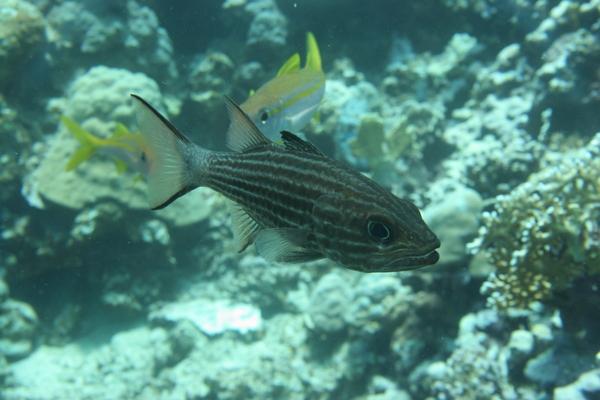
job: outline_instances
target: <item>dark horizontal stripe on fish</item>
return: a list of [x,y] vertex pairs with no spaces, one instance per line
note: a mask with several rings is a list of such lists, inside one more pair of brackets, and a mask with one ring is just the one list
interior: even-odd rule
[[[270,192],[288,198],[287,204],[292,207],[306,211],[311,211],[313,205],[313,201],[319,196],[321,192],[313,186],[304,184],[302,180],[289,180],[279,174],[273,174],[273,171],[265,172],[255,170],[251,177],[240,174],[234,177],[247,182],[251,182],[260,192]],[[219,171],[218,178],[216,173],[215,179],[222,179],[230,174]]]
[[260,195],[264,193],[271,195],[276,195],[285,198],[285,204],[290,207],[304,211],[309,211],[312,207],[312,197],[317,193],[311,191],[310,188],[298,187],[297,182],[287,180],[279,174],[275,174],[271,171],[266,172],[255,169],[251,172],[241,172],[234,167],[225,165],[220,165],[214,167],[211,171],[211,177],[215,182],[227,180],[227,181],[236,180],[232,185],[245,185],[250,184],[253,188],[248,190],[257,192]]
[[292,206],[290,197],[286,197],[267,191],[262,188],[244,180],[227,175],[223,175],[209,183],[209,186],[225,195],[227,197],[245,207],[253,214],[258,214],[260,217],[258,222],[264,224],[271,226],[298,226],[303,224],[307,219],[307,213]]
[[214,184],[213,188],[244,207],[260,223],[267,226],[295,226],[301,223],[305,219],[272,197],[268,202],[265,197],[257,194],[245,187],[243,182],[237,185],[226,181],[222,181]]
[[314,160],[314,162],[296,165],[288,160],[282,161],[264,160],[264,157],[257,159],[244,155],[237,157],[225,157],[213,163],[210,174],[217,171],[222,175],[229,175],[239,177],[249,181],[257,181],[257,185],[277,188],[281,188],[285,191],[290,191],[300,198],[311,200],[319,193],[323,193],[327,189],[347,192],[353,189],[347,185],[341,184],[340,180],[326,173],[328,165],[324,160]]
[[259,150],[244,154],[235,159],[237,166],[245,171],[249,172],[255,169],[267,171],[271,171],[275,169],[281,170],[283,176],[289,179],[304,182],[315,185],[319,188],[323,186],[337,188],[348,187],[336,179],[326,172],[331,171],[331,161],[327,159],[319,157],[308,157],[304,154],[295,153],[282,150],[269,150]]
[[234,159],[239,162],[238,167],[244,170],[262,168],[268,171],[274,168],[283,168],[283,176],[306,182],[320,192],[330,191],[346,193],[351,197],[358,196],[367,191],[363,190],[367,185],[372,191],[373,187],[383,195],[390,195],[384,189],[372,184],[367,178],[338,164],[333,160],[310,154],[286,151],[268,147],[263,149],[258,149],[241,155]]
[[321,193],[320,189],[313,185],[308,184],[306,178],[306,174],[290,177],[290,170],[296,168],[287,166],[286,167],[252,164],[247,164],[233,163],[230,165],[222,164],[214,167],[211,173],[215,174],[231,176],[249,181],[257,182],[259,185],[275,189],[281,192],[293,192],[299,195],[299,197],[304,197],[312,199],[314,194]]

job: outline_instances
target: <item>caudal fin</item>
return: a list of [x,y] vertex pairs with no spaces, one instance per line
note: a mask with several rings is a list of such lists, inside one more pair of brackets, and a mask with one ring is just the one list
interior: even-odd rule
[[92,134],[84,129],[72,119],[66,116],[62,116],[60,119],[62,123],[75,138],[79,141],[80,145],[78,149],[73,154],[68,161],[65,167],[65,171],[71,171],[78,167],[82,163],[89,159],[97,150],[99,146],[98,139]]
[[147,178],[150,207],[155,210],[163,208],[179,197],[196,187],[193,183],[191,171],[185,157],[187,148],[193,145],[189,139],[175,128],[171,123],[140,96],[131,94],[134,100],[139,128],[148,145],[148,155],[152,160],[149,166]]

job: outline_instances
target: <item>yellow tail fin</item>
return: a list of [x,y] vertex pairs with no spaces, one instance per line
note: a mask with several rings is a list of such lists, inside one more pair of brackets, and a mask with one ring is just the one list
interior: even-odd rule
[[73,154],[67,163],[65,167],[65,171],[72,171],[76,168],[82,163],[90,158],[95,152],[95,148],[88,146],[82,146],[77,149]]
[[311,70],[318,71],[322,71],[322,67],[321,58],[318,45],[314,35],[308,31],[306,39],[306,52],[307,50],[306,59],[306,63],[305,68]]
[[68,161],[65,168],[66,171],[71,171],[73,170],[82,163],[90,158],[95,152],[98,146],[98,139],[92,134],[84,129],[78,124],[67,116],[62,116],[61,121],[68,130],[79,142],[80,146],[74,153]]
[[125,125],[121,123],[116,123],[116,127],[115,129],[112,137],[116,138],[118,137],[122,137],[130,134],[131,133]]

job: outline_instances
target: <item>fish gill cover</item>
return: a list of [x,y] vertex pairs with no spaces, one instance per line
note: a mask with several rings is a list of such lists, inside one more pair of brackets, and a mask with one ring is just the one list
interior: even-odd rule
[[[400,2],[253,0],[185,2],[153,1],[0,0],[0,399],[384,399],[587,399],[599,396],[600,362],[600,267],[600,0],[493,1],[489,0]],[[316,39],[325,77],[324,96],[288,103],[288,116],[311,110],[302,127],[290,125],[296,144],[310,142],[328,156],[370,177],[395,195],[413,202],[441,243],[439,263],[421,270],[371,275],[345,269],[326,259],[301,264],[273,263],[249,250],[239,254],[229,219],[231,209],[219,194],[199,187],[161,211],[149,212],[145,176],[152,159],[115,169],[115,161],[140,160],[124,136],[139,132],[130,93],[137,93],[202,147],[224,151],[229,122],[223,98],[224,94],[242,105],[251,93],[273,81],[284,62],[291,71],[304,66],[293,54],[305,56],[307,31]],[[81,146],[72,129],[103,139],[101,150],[82,158],[71,172],[64,168]],[[276,84],[275,98],[307,99],[306,92],[288,81]]]

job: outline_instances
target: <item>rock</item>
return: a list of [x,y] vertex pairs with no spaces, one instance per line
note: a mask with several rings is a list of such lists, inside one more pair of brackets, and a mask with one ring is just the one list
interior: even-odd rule
[[10,373],[8,367],[8,363],[6,359],[3,355],[0,355],[0,386],[4,385]]
[[550,348],[527,362],[524,372],[527,379],[540,385],[545,387],[549,387],[563,385],[574,379],[581,373],[593,365],[593,361],[587,357],[583,357],[579,354],[567,348]]
[[512,370],[520,369],[525,361],[533,352],[535,344],[535,337],[530,331],[519,329],[512,332],[510,338],[508,345],[508,351],[507,362]]
[[595,369],[584,373],[574,382],[568,385],[554,389],[554,400],[588,400],[597,399],[600,394],[600,369]]
[[[148,206],[146,185],[143,181],[134,179],[135,170],[128,178],[117,172],[111,159],[98,155],[91,158],[74,171],[64,172],[66,162],[78,146],[78,141],[61,125],[58,131],[50,140],[43,159],[39,165],[26,179],[26,184],[29,190],[45,200],[69,208],[78,209],[98,202],[102,199],[112,199],[130,209],[146,210]],[[53,101],[51,107],[69,116],[96,135],[107,136],[113,131],[116,122],[122,122],[134,132],[137,125],[133,105],[128,94],[135,93],[143,97],[157,108],[162,110],[170,108],[162,96],[156,81],[141,73],[135,73],[124,69],[96,66],[76,79],[69,87],[66,97]],[[214,214],[213,206],[222,205],[222,200],[217,197],[214,191],[205,188],[196,190],[175,202],[173,206],[157,212],[158,215],[180,226],[190,224],[206,218],[210,214]]]
[[504,319],[500,317],[497,311],[488,309],[485,309],[478,312],[464,315],[459,322],[459,336],[471,334],[478,332],[484,332],[493,335],[501,335],[506,327]]
[[87,67],[102,64],[139,71],[172,82],[178,75],[171,40],[166,30],[160,26],[159,20],[152,8],[134,0],[119,2],[113,2],[94,5],[88,2],[70,1],[54,2],[48,13],[49,42],[53,43],[48,55],[54,69],[52,79],[63,78],[75,68]]
[[231,81],[234,70],[234,64],[226,54],[218,52],[210,52],[202,57],[199,62],[192,67],[189,78],[190,88],[192,92],[192,98],[202,92],[210,90],[223,94],[229,93]]
[[371,380],[367,389],[368,393],[367,395],[358,399],[359,400],[411,400],[409,393],[398,388],[395,382],[383,376],[375,375]]
[[440,239],[441,245],[439,250],[440,256],[439,265],[451,265],[465,261],[468,256],[466,245],[476,236],[479,226],[479,216],[483,206],[483,200],[477,192],[460,184],[456,185],[443,195],[437,198],[437,202],[431,204],[423,211],[423,218]]
[[247,36],[247,44],[249,53],[257,60],[267,62],[278,59],[278,55],[285,45],[287,38],[287,18],[282,14],[273,0],[259,0],[248,5],[248,9],[254,14]]
[[248,304],[233,304],[225,300],[217,300],[197,299],[195,300],[187,301],[169,304],[162,308],[151,313],[149,317],[152,322],[170,322],[189,321],[200,331],[209,336],[214,336],[222,334],[226,332],[235,332],[243,335],[247,333],[260,330],[263,322],[260,310],[253,306]]
[[19,0],[3,0],[0,6],[0,87],[10,83],[16,77],[14,71],[18,70],[26,61],[31,58],[35,50],[44,40],[44,20],[42,15],[38,9],[27,1]]
[[363,274],[355,284],[355,288],[352,300],[349,305],[346,317],[349,324],[353,329],[353,334],[368,338],[387,329],[403,321],[414,306],[414,296],[409,286],[405,285],[395,275],[379,274]]
[[9,294],[9,288],[5,281],[0,278],[0,304],[4,303],[8,298]]
[[307,323],[309,328],[318,333],[328,335],[337,333],[346,328],[345,316],[348,310],[352,295],[351,289],[347,281],[338,273],[332,272],[322,277],[317,284],[311,295],[307,311]]
[[255,90],[260,86],[258,85],[266,80],[267,75],[263,65],[256,61],[250,61],[252,62],[245,63],[236,68],[234,75],[234,86],[243,90],[247,93],[252,90]]
[[38,319],[34,310],[28,304],[15,300],[9,299],[0,304],[0,355],[5,357],[10,360],[15,360],[28,356],[33,350],[36,330],[38,323]]
[[528,355],[533,351],[535,343],[533,334],[526,330],[520,329],[512,332],[510,338],[508,345],[509,349],[513,351],[518,354]]

